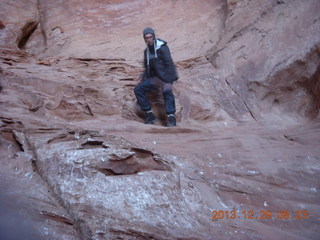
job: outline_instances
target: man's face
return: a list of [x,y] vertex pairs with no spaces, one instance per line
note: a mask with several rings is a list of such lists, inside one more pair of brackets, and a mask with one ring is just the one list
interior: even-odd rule
[[144,39],[146,43],[148,46],[152,46],[154,41],[154,37],[153,34],[145,34],[144,37]]

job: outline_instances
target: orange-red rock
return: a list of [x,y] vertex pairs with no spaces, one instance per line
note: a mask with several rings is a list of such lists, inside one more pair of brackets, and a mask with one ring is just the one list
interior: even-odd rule
[[[5,205],[11,202],[0,220],[0,229],[8,229],[7,234],[14,233],[7,219],[11,214],[19,226],[25,223],[33,228],[23,230],[42,239],[297,239],[317,239],[319,235],[319,210],[320,136],[319,113],[320,79],[319,74],[320,2],[316,0],[232,1],[214,0],[136,1],[48,1],[4,0],[0,6],[0,121],[1,197]],[[144,125],[132,91],[142,69],[142,53],[145,47],[141,31],[147,26],[155,28],[157,36],[167,41],[181,76],[174,89],[176,95],[178,126],[170,129],[164,127],[163,100],[156,93],[152,99],[160,124],[152,126]],[[220,213],[217,220],[213,211]]]

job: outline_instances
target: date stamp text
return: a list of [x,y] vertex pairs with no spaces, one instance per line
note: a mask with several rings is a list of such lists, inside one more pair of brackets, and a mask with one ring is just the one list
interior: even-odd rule
[[281,210],[276,212],[261,210],[263,211],[258,211],[250,210],[242,211],[230,210],[226,211],[220,210],[214,210],[213,212],[212,210],[213,217],[212,215],[212,220],[217,220],[228,219],[232,220],[237,219],[245,219],[250,220],[257,219],[261,220],[276,219],[280,219],[285,220],[292,219],[301,220],[306,219],[310,216],[307,210],[299,210],[295,211]]

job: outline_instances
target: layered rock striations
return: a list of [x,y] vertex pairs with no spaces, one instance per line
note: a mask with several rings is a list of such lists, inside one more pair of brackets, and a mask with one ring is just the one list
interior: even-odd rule
[[[1,194],[3,213],[0,219],[0,230],[17,238],[30,235],[34,239],[293,239],[317,239],[319,235],[319,219],[320,127],[319,123],[320,91],[320,30],[320,2],[316,0],[304,1],[292,0],[249,1],[224,0],[192,1],[87,1],[3,0],[0,6],[0,124]],[[160,118],[160,124],[152,126],[141,124],[143,115],[137,106],[133,91],[142,70],[142,53],[145,47],[141,31],[147,26],[155,28],[157,37],[167,40],[181,79],[173,86],[176,97],[178,127],[169,129],[164,127],[165,119],[161,94],[155,93],[151,96],[155,112]],[[15,226],[21,226],[21,233],[14,232]]]
[[[319,4],[316,0],[305,3],[297,1],[251,1],[247,2],[229,1],[230,10],[225,25],[224,34],[209,55],[211,62],[221,74],[227,83],[246,105],[248,109],[255,118],[272,119],[286,116],[290,119],[299,120],[305,118],[314,118],[318,116],[319,106],[318,93],[315,93],[319,83],[313,79],[319,78],[319,12],[318,14]],[[260,12],[251,13],[254,8],[260,8]],[[239,21],[240,17],[244,20]]]

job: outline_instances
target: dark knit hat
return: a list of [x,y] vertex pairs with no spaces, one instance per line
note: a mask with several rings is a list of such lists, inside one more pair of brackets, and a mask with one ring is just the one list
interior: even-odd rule
[[143,36],[145,36],[147,34],[153,34],[153,36],[155,36],[155,32],[152,28],[148,27],[144,29],[143,32]]

